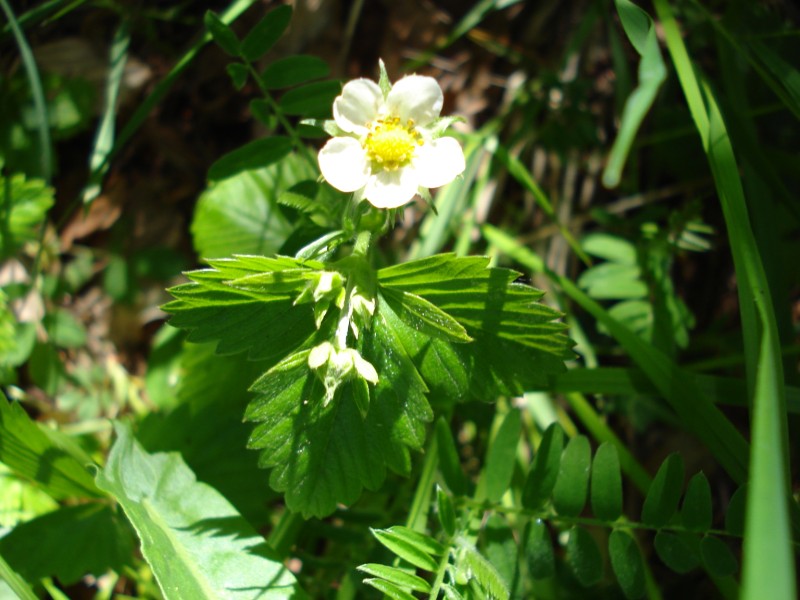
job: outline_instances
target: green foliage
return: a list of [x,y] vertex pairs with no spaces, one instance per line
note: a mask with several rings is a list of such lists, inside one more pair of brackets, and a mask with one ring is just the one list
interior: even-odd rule
[[268,545],[216,490],[198,481],[178,455],[147,454],[136,441],[127,426],[117,425],[116,430],[118,438],[112,449],[105,467],[97,474],[97,485],[116,499],[122,507],[142,542],[142,552],[151,566],[166,597],[175,598],[251,597],[255,588],[265,598],[300,597],[294,577],[280,562],[273,559]]
[[27,179],[23,174],[17,174],[10,177],[0,176],[0,193],[2,200],[0,207],[0,248],[3,258],[11,257],[24,243],[37,239],[39,233],[39,228],[47,212],[54,202],[53,195],[53,189],[47,186],[42,180],[34,179]]

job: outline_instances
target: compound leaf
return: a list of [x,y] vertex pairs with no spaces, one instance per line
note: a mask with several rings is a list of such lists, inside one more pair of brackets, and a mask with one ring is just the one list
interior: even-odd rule
[[641,553],[635,540],[626,532],[619,530],[613,530],[609,537],[609,554],[611,565],[618,582],[626,597],[631,600],[637,599],[643,596],[645,592],[645,576]]
[[570,440],[563,453],[557,479],[553,491],[553,504],[559,514],[569,516],[578,516],[582,511],[586,501],[591,467],[591,450],[588,438],[579,434]]
[[614,521],[622,514],[622,483],[619,459],[616,447],[609,442],[605,442],[597,448],[593,462],[591,477],[591,499],[592,511],[597,518],[609,521]]
[[661,527],[667,524],[676,511],[683,487],[684,470],[682,458],[679,454],[673,452],[664,462],[659,469],[649,489],[642,508],[642,522],[655,527]]

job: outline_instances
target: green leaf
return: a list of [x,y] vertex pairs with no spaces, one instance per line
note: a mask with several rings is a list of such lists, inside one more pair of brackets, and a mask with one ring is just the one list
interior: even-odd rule
[[27,180],[23,174],[16,174],[9,177],[0,176],[0,240],[0,256],[5,257],[11,256],[26,242],[37,239],[40,225],[54,201],[54,191],[41,180],[35,179]]
[[452,317],[431,303],[417,295],[389,288],[384,288],[382,296],[390,305],[393,310],[403,322],[425,335],[457,343],[464,343],[473,341],[461,324]]
[[400,588],[427,593],[431,592],[431,587],[429,583],[420,577],[401,569],[374,563],[359,565],[358,570],[372,576],[380,578],[394,584]]
[[712,525],[712,503],[710,486],[707,479],[704,474],[701,472],[694,475],[689,482],[684,498],[681,511],[681,518],[684,526],[688,529],[704,532],[709,530]]
[[435,426],[440,469],[445,482],[454,495],[467,495],[469,488],[469,483],[460,464],[459,458],[455,443],[448,422],[441,416],[437,421]]
[[288,91],[280,98],[279,105],[284,112],[289,115],[305,116],[325,118],[330,116],[334,99],[341,93],[341,84],[337,81],[322,81],[307,84]]
[[148,454],[138,444],[127,426],[119,423],[115,427],[118,437],[110,452],[106,466],[97,476],[97,485],[117,499],[141,539],[143,555],[151,567],[165,596],[171,599],[226,598],[252,598],[257,589],[261,598],[284,598],[300,596],[294,577],[280,562],[273,559],[268,545],[217,491],[205,484],[199,482],[177,454]]
[[459,547],[460,559],[467,571],[471,573],[471,579],[475,581],[491,598],[498,600],[508,600],[510,596],[508,585],[502,578],[494,566],[473,547],[465,543]]
[[215,181],[235,176],[243,171],[259,169],[274,163],[285,157],[292,150],[292,142],[290,138],[279,136],[274,136],[252,141],[237,149],[221,157],[210,166],[208,176],[210,180]]
[[495,513],[489,515],[485,522],[481,538],[481,546],[483,554],[496,570],[502,581],[510,584],[519,580],[519,557],[520,551],[517,546],[516,535],[506,519]]
[[312,261],[301,262],[286,258],[239,257],[212,261],[213,268],[186,273],[193,283],[180,285],[169,290],[176,299],[162,308],[172,315],[170,325],[190,330],[188,340],[195,342],[216,341],[218,354],[234,354],[246,351],[252,360],[277,360],[304,342],[315,330],[313,311],[309,304],[294,306],[293,302],[304,282],[299,280],[295,290],[284,290],[277,293],[256,293],[235,288],[223,282],[254,274],[277,273],[289,270],[308,270],[311,274],[322,266]]
[[684,475],[683,461],[680,454],[674,453],[667,457],[659,469],[649,489],[642,508],[642,521],[646,524],[656,527],[662,527],[668,523],[676,511],[683,487]]
[[93,498],[102,497],[86,468],[92,461],[70,440],[57,432],[41,427],[31,420],[18,403],[9,403],[0,395],[0,461],[20,477],[37,483],[56,499],[77,498]]
[[249,74],[249,72],[246,66],[240,63],[231,63],[227,65],[226,70],[231,79],[236,90],[241,90],[247,81]]
[[[397,526],[386,530],[372,530],[373,534],[379,542],[395,554],[412,565],[426,571],[435,572],[438,567],[438,561],[432,557],[429,548],[436,542],[432,539],[417,533],[417,535],[428,539],[421,542],[418,538],[408,535],[408,529]],[[443,554],[443,550],[437,554]]]
[[0,594],[4,593],[3,585],[4,581],[8,585],[8,589],[20,600],[38,600],[38,597],[24,579],[10,567],[0,554]]
[[591,535],[584,528],[575,526],[570,530],[566,547],[567,559],[578,582],[584,587],[591,587],[600,581],[603,576],[603,560],[598,547]]
[[522,427],[521,415],[518,410],[512,409],[505,417],[489,448],[483,471],[486,484],[486,499],[490,502],[499,502],[510,486],[516,461],[516,452]]
[[745,513],[747,501],[747,497],[749,485],[746,484],[739,487],[732,495],[725,513],[725,527],[728,532],[733,535],[741,536],[744,532]]
[[560,425],[554,422],[544,433],[540,444],[536,451],[532,464],[523,489],[522,502],[525,507],[532,510],[538,510],[550,497],[556,482],[560,466],[561,456],[564,444],[564,432]]
[[267,66],[262,75],[263,80],[266,88],[271,90],[291,87],[303,83],[328,76],[330,69],[327,62],[315,56],[305,55],[293,55],[279,59]]
[[456,516],[451,496],[447,492],[437,485],[437,512],[439,519],[441,525],[446,534],[451,537],[455,534],[456,528]]
[[525,540],[525,554],[528,566],[528,570],[531,576],[536,579],[545,579],[553,576],[555,572],[555,560],[552,540],[546,523],[540,519],[535,519],[529,523]]
[[632,266],[638,263],[636,246],[627,240],[621,237],[604,233],[597,233],[588,234],[581,239],[581,247],[589,254],[606,260],[615,263]]
[[282,5],[267,13],[260,22],[253,27],[244,39],[241,46],[242,55],[251,62],[256,61],[269,51],[280,38],[288,27],[292,14],[292,8],[287,5]]
[[619,584],[626,598],[633,600],[644,597],[645,589],[645,576],[641,553],[635,540],[626,532],[619,530],[613,530],[609,537],[609,555],[612,568]]
[[725,577],[733,575],[738,571],[738,565],[736,559],[727,544],[716,537],[708,535],[703,537],[700,544],[701,555],[703,563],[712,575],[716,577]]
[[452,344],[423,335],[410,327],[395,326],[406,350],[414,360],[435,396],[458,401],[473,398],[491,399],[501,395],[521,394],[527,389],[546,379],[548,374],[564,371],[563,361],[571,357],[571,342],[564,334],[564,324],[553,322],[561,314],[537,302],[544,293],[525,285],[513,283],[519,274],[508,269],[487,268],[488,259],[481,257],[458,258],[451,254],[443,254],[382,269],[378,273],[379,290],[402,291],[420,296],[457,320],[474,341],[467,344]]
[[308,166],[294,154],[278,163],[261,169],[243,171],[230,178],[212,183],[199,197],[194,213],[191,229],[195,249],[202,258],[218,258],[238,254],[271,254],[277,252],[292,232],[292,226],[281,212],[276,203],[276,198],[280,192],[310,175]]
[[383,579],[368,578],[362,582],[382,592],[387,596],[395,600],[416,600],[415,596],[403,590],[392,583]]
[[659,557],[669,568],[678,573],[686,573],[698,567],[700,563],[699,557],[692,547],[686,540],[685,536],[665,531],[658,531],[655,537],[654,546]]
[[559,514],[567,516],[578,516],[582,511],[586,501],[590,475],[591,463],[591,449],[588,438],[582,435],[578,435],[570,440],[563,452],[558,474],[553,492],[553,504]]
[[79,348],[86,344],[87,338],[86,327],[69,312],[63,309],[57,309],[46,314],[42,320],[42,322],[48,334],[50,341],[56,346],[64,348]]
[[623,167],[641,124],[652,106],[660,87],[666,78],[667,70],[660,52],[655,26],[647,13],[628,0],[615,0],[617,11],[627,35],[636,50],[641,56],[638,73],[639,79],[638,85],[627,99],[621,118],[619,132],[611,150],[603,176],[603,182],[606,187],[615,187],[619,184]]
[[107,506],[96,504],[85,504],[58,509],[19,525],[0,540],[0,552],[6,559],[11,567],[29,581],[37,581],[41,578],[55,576],[65,585],[71,585],[86,575],[101,576],[110,569],[117,571],[129,563],[133,547],[133,541],[130,531]]
[[591,297],[599,299],[635,299],[647,297],[648,291],[647,285],[640,279],[642,270],[636,265],[628,265],[608,262],[593,267],[583,272],[578,279],[577,284],[586,290]]
[[620,466],[618,454],[615,446],[609,442],[605,442],[598,447],[593,461],[591,477],[591,499],[592,511],[597,518],[611,522],[615,521],[622,513],[622,483]]
[[213,11],[209,10],[204,14],[204,22],[207,29],[216,43],[228,54],[235,57],[240,55],[240,44],[236,35],[229,26],[222,21]]

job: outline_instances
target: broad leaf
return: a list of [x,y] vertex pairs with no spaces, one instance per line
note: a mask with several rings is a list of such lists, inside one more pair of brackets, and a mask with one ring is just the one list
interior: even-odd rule
[[208,178],[213,181],[220,180],[235,176],[243,171],[258,169],[273,164],[286,156],[292,150],[292,142],[289,138],[281,136],[274,136],[255,140],[222,156],[209,167]]
[[304,85],[290,90],[283,95],[278,103],[285,113],[290,115],[319,117],[323,118],[330,115],[334,99],[341,93],[341,84],[337,81],[321,81]]
[[46,429],[31,420],[18,403],[8,403],[0,393],[0,461],[10,468],[17,475],[25,479],[36,483],[56,499],[96,497],[102,497],[86,468],[92,462],[74,442],[55,431]]
[[116,424],[118,438],[109,455],[107,464],[97,477],[97,485],[114,496],[122,507],[141,539],[143,555],[150,565],[165,596],[172,599],[252,598],[256,593],[261,598],[279,598],[300,597],[294,577],[282,564],[271,557],[272,552],[268,545],[216,490],[196,480],[194,475],[177,454],[148,454],[138,444],[126,425]]
[[83,504],[56,510],[19,525],[0,540],[0,554],[5,557],[11,567],[29,581],[36,581],[44,577],[57,577],[65,586],[74,583],[89,574],[99,577],[111,569],[118,571],[129,562],[133,544],[131,532],[108,507],[100,504]]
[[292,226],[277,207],[276,199],[280,192],[292,186],[309,175],[309,168],[297,156],[293,155],[277,164],[255,170],[247,170],[225,180],[212,183],[200,196],[194,214],[191,230],[195,250],[201,258],[220,258],[238,254],[271,254],[278,251],[292,231]]

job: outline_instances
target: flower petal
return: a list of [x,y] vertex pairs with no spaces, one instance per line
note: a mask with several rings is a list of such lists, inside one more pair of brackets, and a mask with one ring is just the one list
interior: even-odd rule
[[321,172],[326,181],[335,188],[343,192],[353,192],[360,189],[366,185],[370,170],[366,155],[359,141],[355,138],[343,137],[334,137],[319,151],[318,160]]
[[334,120],[343,131],[360,135],[366,134],[368,130],[366,125],[374,120],[379,114],[383,101],[383,94],[379,86],[371,80],[362,78],[350,81],[342,88],[342,94],[334,100],[333,109]]
[[365,197],[372,205],[378,208],[397,208],[411,201],[418,190],[419,185],[417,176],[413,168],[402,168],[394,171],[380,171],[369,177],[365,191]]
[[413,165],[420,185],[424,187],[433,188],[442,186],[452,181],[465,170],[465,160],[462,148],[457,140],[451,137],[443,137],[426,143],[417,149]]
[[387,97],[386,103],[390,114],[398,116],[404,124],[410,118],[419,126],[424,126],[438,117],[441,111],[443,103],[443,93],[436,80],[430,77],[424,76],[411,75],[397,81],[392,88]]

